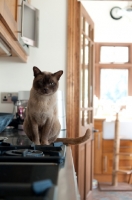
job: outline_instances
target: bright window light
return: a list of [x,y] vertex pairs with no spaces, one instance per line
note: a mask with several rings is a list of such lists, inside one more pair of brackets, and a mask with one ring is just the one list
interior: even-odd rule
[[103,46],[101,47],[100,58],[100,62],[103,63],[127,63],[129,60],[129,48],[127,47],[123,47],[115,46],[117,47],[111,46]]

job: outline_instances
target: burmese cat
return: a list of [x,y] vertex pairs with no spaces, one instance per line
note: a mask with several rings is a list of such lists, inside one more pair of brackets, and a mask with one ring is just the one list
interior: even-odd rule
[[34,77],[33,84],[30,93],[30,95],[27,108],[26,117],[24,120],[24,130],[27,135],[31,141],[32,141],[37,145],[44,145],[44,144],[48,145],[53,142],[56,141],[61,141],[66,144],[77,144],[81,143],[85,141],[89,138],[89,132],[87,131],[85,135],[83,137],[75,138],[57,138],[60,132],[61,127],[57,115],[57,92],[59,84],[59,80],[63,73],[61,70],[55,73],[46,72],[42,72],[41,70],[36,67],[33,67]]

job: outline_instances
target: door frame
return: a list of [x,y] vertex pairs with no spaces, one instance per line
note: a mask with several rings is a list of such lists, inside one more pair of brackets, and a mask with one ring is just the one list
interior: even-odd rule
[[[79,59],[80,51],[80,30],[79,7],[80,2],[76,0],[68,0],[68,26],[67,24],[68,30],[68,41],[67,46],[68,44],[67,53],[67,82],[66,84],[67,88],[66,103],[67,129],[67,136],[70,137],[78,137],[79,135],[79,130],[80,126],[79,117],[80,112],[79,107],[80,109],[79,103],[80,105],[79,99],[80,89],[78,86],[79,81],[80,83],[79,69],[80,63]],[[77,165],[78,167],[78,145],[76,146],[72,146],[72,153],[74,161],[75,169],[76,172],[78,172]]]

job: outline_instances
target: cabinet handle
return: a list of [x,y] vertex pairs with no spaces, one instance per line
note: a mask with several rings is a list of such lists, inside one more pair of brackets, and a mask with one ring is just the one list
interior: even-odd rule
[[100,134],[98,134],[98,151],[100,148]]
[[104,156],[104,167],[103,171],[106,172],[107,172],[107,156]]

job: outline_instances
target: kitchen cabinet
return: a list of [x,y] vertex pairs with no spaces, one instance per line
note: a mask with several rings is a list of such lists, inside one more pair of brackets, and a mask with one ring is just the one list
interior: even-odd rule
[[[94,178],[98,180],[100,182],[111,182],[112,180],[113,161],[113,150],[114,140],[110,139],[109,140],[103,139],[103,120],[104,122],[105,118],[100,118],[98,119],[94,119],[94,127],[100,131],[96,133],[95,132],[94,147]],[[132,168],[132,157],[130,156],[125,156],[121,155],[119,158],[119,168],[123,170],[131,170]],[[120,152],[127,153],[128,153],[132,152],[132,141],[130,140],[125,140],[121,139],[120,142]],[[118,175],[118,179],[120,182],[124,182],[128,181],[130,177],[129,178],[130,175],[123,174],[119,173]]]
[[68,46],[67,83],[67,132],[68,136],[73,138],[83,136],[88,130],[90,134],[90,138],[84,143],[75,146],[71,146],[75,168],[77,174],[77,178],[80,196],[81,196],[81,200],[92,200],[92,190],[93,168],[93,153],[94,149],[93,132],[93,110],[94,76],[94,24],[92,20],[84,8],[81,3],[75,0],[69,0],[68,3]]
[[18,31],[21,31],[19,30],[18,29],[18,8],[19,0],[0,0],[0,38],[2,42],[1,41],[0,48],[0,56],[6,56],[19,57],[21,61],[26,62],[27,62],[27,54],[22,47],[18,41]]
[[9,8],[14,20],[17,21],[17,8],[18,4],[17,6],[18,2],[17,0],[5,0],[5,2],[8,7]]
[[98,174],[102,174],[102,165],[101,161],[102,157],[102,132],[96,132],[94,136],[94,173]]
[[[103,140],[102,146],[103,156],[103,174],[112,174],[113,162],[113,155],[114,141],[112,140]],[[119,159],[119,169],[126,170],[131,170],[132,164],[132,160],[131,156],[125,156],[121,155]],[[128,153],[132,152],[132,146],[131,148],[132,143],[131,140],[121,140],[120,145],[120,152],[127,153]]]
[[94,128],[98,130],[98,132],[95,132],[94,137],[94,174],[102,174],[102,164],[101,159],[102,161],[102,137],[103,125],[103,121],[105,120],[103,117],[102,119],[94,120]]

